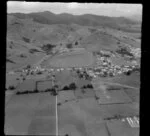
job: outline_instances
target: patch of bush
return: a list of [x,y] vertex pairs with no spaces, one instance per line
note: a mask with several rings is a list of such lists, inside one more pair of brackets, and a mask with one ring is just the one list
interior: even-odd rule
[[20,92],[16,92],[16,95],[20,95],[22,93]]
[[132,71],[130,70],[126,72],[123,73],[128,76],[131,75]]
[[53,91],[52,90],[51,95],[55,96],[59,94],[55,91],[57,90]]
[[23,82],[26,78],[24,77],[22,78]]
[[64,86],[62,90],[69,90],[70,88],[68,86]]
[[87,87],[88,86],[84,85],[80,88],[82,89],[86,89]]
[[77,87],[75,83],[71,83],[69,86],[70,91],[71,90],[75,90]]
[[37,72],[38,76],[39,75],[43,73],[40,71]]
[[62,104],[60,102],[56,105],[60,106]]
[[117,119],[117,120],[122,118],[124,116],[122,116],[118,114],[115,115],[111,117],[104,118],[104,120],[112,120]]
[[121,90],[121,87],[115,86],[111,86],[111,85],[107,87],[108,92],[109,91],[114,90]]
[[71,49],[73,47],[71,43],[69,43],[65,46],[69,49]]
[[8,90],[14,90],[15,88],[16,87],[12,85],[8,87]]
[[38,93],[40,91],[36,89],[35,90],[34,88],[33,93]]
[[92,84],[88,84],[81,87],[83,89],[88,89],[86,88],[92,89],[93,89],[93,88]]
[[117,48],[116,52],[122,55],[134,56],[133,55],[133,54],[129,52],[129,51],[126,47],[122,47],[118,49]]
[[25,43],[30,43],[30,39],[25,37],[22,37],[23,41],[27,42]]
[[30,69],[31,67],[32,66],[28,64],[26,67],[26,69]]
[[16,62],[13,61],[7,58],[6,57],[6,62],[13,63],[15,64]]
[[136,67],[131,71],[136,72],[140,72],[140,68],[138,67]]
[[47,53],[47,54],[51,53],[53,48],[57,46],[55,45],[50,44],[46,44],[42,46],[41,49]]
[[92,84],[88,84],[87,87],[88,88],[93,89],[93,88]]
[[76,40],[75,45],[78,45],[78,42]]
[[49,88],[44,91],[45,92],[51,92],[51,89]]
[[30,49],[29,51],[30,53],[41,52],[39,50],[35,49]]
[[23,54],[18,55],[22,58],[26,58],[27,56],[24,54]]

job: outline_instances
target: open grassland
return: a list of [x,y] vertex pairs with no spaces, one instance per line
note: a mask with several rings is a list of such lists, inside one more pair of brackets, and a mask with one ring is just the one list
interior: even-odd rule
[[38,53],[35,55],[31,54],[27,54],[27,57],[25,58],[21,58],[15,55],[14,54],[11,58],[11,60],[14,60],[16,62],[14,64],[7,62],[6,65],[6,71],[17,70],[15,69],[20,69],[28,65],[32,65],[31,66],[34,64],[39,63],[37,62],[45,56],[46,55],[42,53]]
[[52,57],[54,58],[48,58],[44,63],[43,61],[42,66],[51,67],[61,67],[65,68],[70,67],[84,67],[82,66],[86,67],[87,65],[87,67],[92,65],[94,64],[96,60],[93,55],[89,52],[85,51],[81,50],[83,51],[77,51],[69,53],[65,53],[57,56]]

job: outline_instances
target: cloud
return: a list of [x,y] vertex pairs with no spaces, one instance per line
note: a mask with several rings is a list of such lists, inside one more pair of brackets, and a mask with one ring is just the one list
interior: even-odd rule
[[68,3],[67,7],[70,9],[75,9],[80,7],[81,5],[79,3],[73,2],[72,3]]
[[109,4],[101,3],[79,3],[75,2],[69,3],[51,2],[53,3],[47,2],[24,2],[10,1],[8,2],[7,3],[7,9],[8,13],[13,12],[20,12],[24,13],[37,12],[46,11],[50,11],[57,14],[62,13],[68,13],[76,15],[87,14],[105,15],[108,16],[123,16],[135,14],[142,14],[142,5],[140,4],[118,4],[112,3],[114,4],[107,3]]

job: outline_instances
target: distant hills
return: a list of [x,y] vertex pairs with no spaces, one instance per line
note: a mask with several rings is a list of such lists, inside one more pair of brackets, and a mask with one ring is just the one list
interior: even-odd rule
[[75,24],[87,26],[99,26],[110,27],[116,29],[121,29],[128,28],[125,26],[130,25],[139,24],[139,22],[135,20],[133,20],[123,17],[114,17],[100,16],[91,14],[77,15],[67,14],[69,13],[55,14],[54,13],[47,11],[43,11],[45,12],[27,13],[29,14],[21,13],[9,13],[9,15],[13,15],[17,17],[18,18],[22,19],[26,19],[30,18],[34,20],[33,21],[43,24]]
[[133,20],[141,23],[142,21],[142,15],[140,14],[136,14],[126,17],[129,18],[131,20]]

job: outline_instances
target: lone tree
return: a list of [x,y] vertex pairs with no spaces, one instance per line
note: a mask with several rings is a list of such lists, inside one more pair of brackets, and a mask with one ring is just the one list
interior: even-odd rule
[[8,87],[8,90],[14,90],[16,88],[12,85]]
[[69,43],[65,46],[69,49],[73,48],[72,47],[72,44],[70,43]]
[[130,70],[124,73],[124,74],[128,76],[131,75],[132,71]]
[[33,92],[34,93],[38,93],[40,91],[38,89],[34,89]]
[[75,45],[78,45],[78,42],[76,40]]
[[71,90],[75,90],[77,87],[75,83],[71,83],[69,86],[70,91]]
[[51,95],[56,96],[58,94],[55,88],[51,88]]
[[68,86],[64,86],[63,89],[64,90],[69,90],[69,87]]
[[26,67],[26,69],[30,69],[31,67],[31,65],[29,63]]
[[25,41],[24,42],[30,43],[30,39],[25,37],[23,37],[21,38]]

